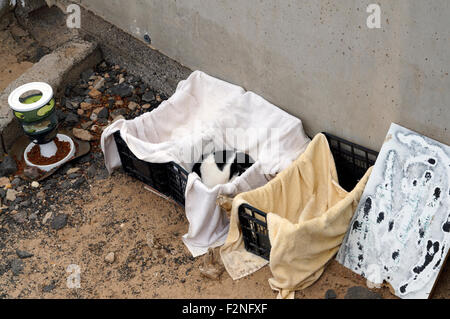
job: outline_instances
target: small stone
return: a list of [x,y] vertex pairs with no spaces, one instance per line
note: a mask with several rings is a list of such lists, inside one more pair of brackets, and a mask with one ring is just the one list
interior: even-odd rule
[[113,121],[113,123],[119,120],[123,120],[121,119],[125,120],[125,118],[121,115],[119,115],[115,117]]
[[148,109],[151,108],[151,104],[147,104],[149,103],[145,104],[141,107],[144,109]]
[[45,199],[45,192],[43,191],[41,191],[37,193],[36,197],[41,200]]
[[89,110],[94,106],[90,103],[86,102],[82,102],[80,105],[80,108],[84,111]]
[[54,212],[48,212],[44,217],[42,221],[42,224],[46,224],[51,217],[52,217],[53,213]]
[[12,182],[11,181],[11,185],[14,187],[12,188],[16,188],[22,184],[22,180],[20,178],[16,177],[17,178],[14,178]]
[[10,184],[11,183],[9,178],[7,177],[1,177],[0,180],[0,187],[2,187],[2,188]]
[[90,120],[95,122],[96,121],[98,120],[98,115],[94,113],[92,113],[90,117]]
[[328,290],[327,290],[325,295],[325,299],[336,299],[337,297],[337,295],[335,291],[331,289],[330,289]]
[[69,175],[77,173],[79,170],[80,172],[80,168],[76,167],[74,168],[72,168],[68,170],[66,174]]
[[66,116],[65,121],[68,125],[76,125],[79,121],[79,116],[73,113],[70,113]]
[[31,187],[34,188],[39,188],[40,184],[38,183],[40,182],[34,181],[31,183]]
[[55,289],[56,287],[55,283],[53,281],[52,283],[43,287],[42,290],[44,293],[48,293]]
[[120,107],[124,106],[124,102],[122,100],[118,100],[115,102],[115,106]]
[[125,82],[125,78],[121,77],[119,80],[119,84],[121,84]]
[[80,116],[84,114],[84,112],[81,108],[77,110],[77,114],[80,115]]
[[365,287],[359,286],[354,286],[356,287],[351,287],[348,289],[344,299],[382,299],[381,295],[377,293],[371,291]]
[[86,130],[88,129],[92,126],[93,122],[92,121],[88,121],[86,122],[81,124],[82,129]]
[[91,98],[95,99],[99,99],[102,95],[102,93],[96,89],[92,89],[88,94]]
[[30,258],[34,256],[33,254],[26,251],[21,251],[23,250],[16,249],[16,252],[17,256],[21,259],[25,259]]
[[161,99],[160,95],[156,95],[156,101],[158,102],[162,102],[162,97]]
[[74,128],[73,131],[72,130],[74,136],[79,139],[85,141],[89,141],[93,140],[94,137],[86,130]]
[[111,94],[114,95],[120,96],[122,98],[131,96],[133,93],[133,87],[130,85],[126,83],[122,83],[118,85],[111,88]]
[[62,214],[57,216],[52,220],[51,224],[51,228],[55,230],[59,230],[63,228],[67,225],[68,216],[66,214]]
[[109,263],[113,263],[115,260],[115,256],[114,252],[112,252],[108,253],[105,257],[105,261]]
[[23,272],[24,264],[22,260],[18,259],[15,259],[11,261],[11,270],[14,276],[18,276],[19,275]]
[[8,189],[6,196],[6,200],[9,201],[14,202],[16,199],[16,195],[17,197],[18,192],[12,189]]
[[142,101],[147,102],[151,102],[155,101],[155,96],[153,92],[151,91],[149,91],[145,93],[142,97]]
[[137,103],[133,102],[129,102],[128,106],[128,110],[129,109],[133,111],[139,106]]
[[96,173],[96,169],[94,165],[92,165],[88,168],[87,173],[87,174],[89,178],[93,178],[94,177]]
[[128,112],[124,109],[117,109],[119,110],[114,110],[111,114],[111,118],[112,116],[113,120],[117,119],[115,118],[122,115],[123,116]]
[[17,165],[14,159],[10,156],[6,156],[0,165],[0,176],[8,176],[14,174],[17,170]]
[[97,90],[103,87],[105,83],[105,78],[101,78],[101,77],[97,79],[94,83],[94,89]]
[[108,119],[109,115],[109,112],[107,108],[102,108],[97,114],[99,119]]

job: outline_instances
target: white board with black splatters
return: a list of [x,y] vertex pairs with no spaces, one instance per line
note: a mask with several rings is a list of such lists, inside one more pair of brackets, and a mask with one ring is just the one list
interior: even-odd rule
[[448,253],[450,240],[450,147],[395,124],[392,124],[368,182],[347,234],[337,256],[338,262],[375,284],[390,283],[397,296],[407,299],[416,298],[425,299],[429,297]]

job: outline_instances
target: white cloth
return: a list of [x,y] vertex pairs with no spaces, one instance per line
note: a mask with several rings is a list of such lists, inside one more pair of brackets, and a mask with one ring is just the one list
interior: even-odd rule
[[212,77],[200,71],[195,71],[185,80],[180,82],[174,95],[164,102],[156,109],[133,120],[119,120],[104,130],[101,140],[101,146],[105,156],[105,164],[109,172],[122,164],[112,134],[119,130],[122,138],[136,157],[142,160],[155,163],[175,162],[191,172],[193,166],[207,150],[235,149],[249,154],[257,162],[241,176],[226,185],[219,185],[210,190],[202,184],[197,174],[189,174],[186,190],[185,211],[190,224],[188,233],[182,239],[194,257],[207,253],[208,247],[220,246],[224,243],[228,232],[229,220],[216,204],[216,197],[221,194],[232,197],[241,192],[250,190],[264,185],[269,180],[265,177],[274,175],[290,165],[306,148],[310,140],[304,132],[301,120],[290,115],[252,92],[245,92],[243,88]]

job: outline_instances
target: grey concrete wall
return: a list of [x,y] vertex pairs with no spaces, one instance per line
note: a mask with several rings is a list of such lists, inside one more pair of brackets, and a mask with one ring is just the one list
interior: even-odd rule
[[391,122],[395,122],[446,143],[450,143],[450,42],[450,0],[378,0],[382,10],[382,29],[367,29],[367,6],[376,1],[350,0],[291,0],[163,0],[80,0],[81,4],[103,18],[141,39],[148,33],[151,38],[153,47],[191,69],[200,69],[212,75],[242,86],[261,95],[270,101],[303,120],[309,134],[326,131],[375,149],[379,149]]

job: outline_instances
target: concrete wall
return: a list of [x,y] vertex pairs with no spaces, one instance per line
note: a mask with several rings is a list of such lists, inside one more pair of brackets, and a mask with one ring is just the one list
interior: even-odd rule
[[191,69],[200,69],[212,75],[242,86],[261,95],[290,113],[301,118],[309,135],[325,130],[376,150],[380,148],[391,122],[395,122],[446,143],[450,143],[450,42],[450,0],[378,0],[382,10],[382,29],[368,29],[366,8],[374,0],[315,0],[285,0],[281,1],[267,0],[79,0],[83,6],[130,33],[143,40],[145,33],[150,35],[153,47]]

